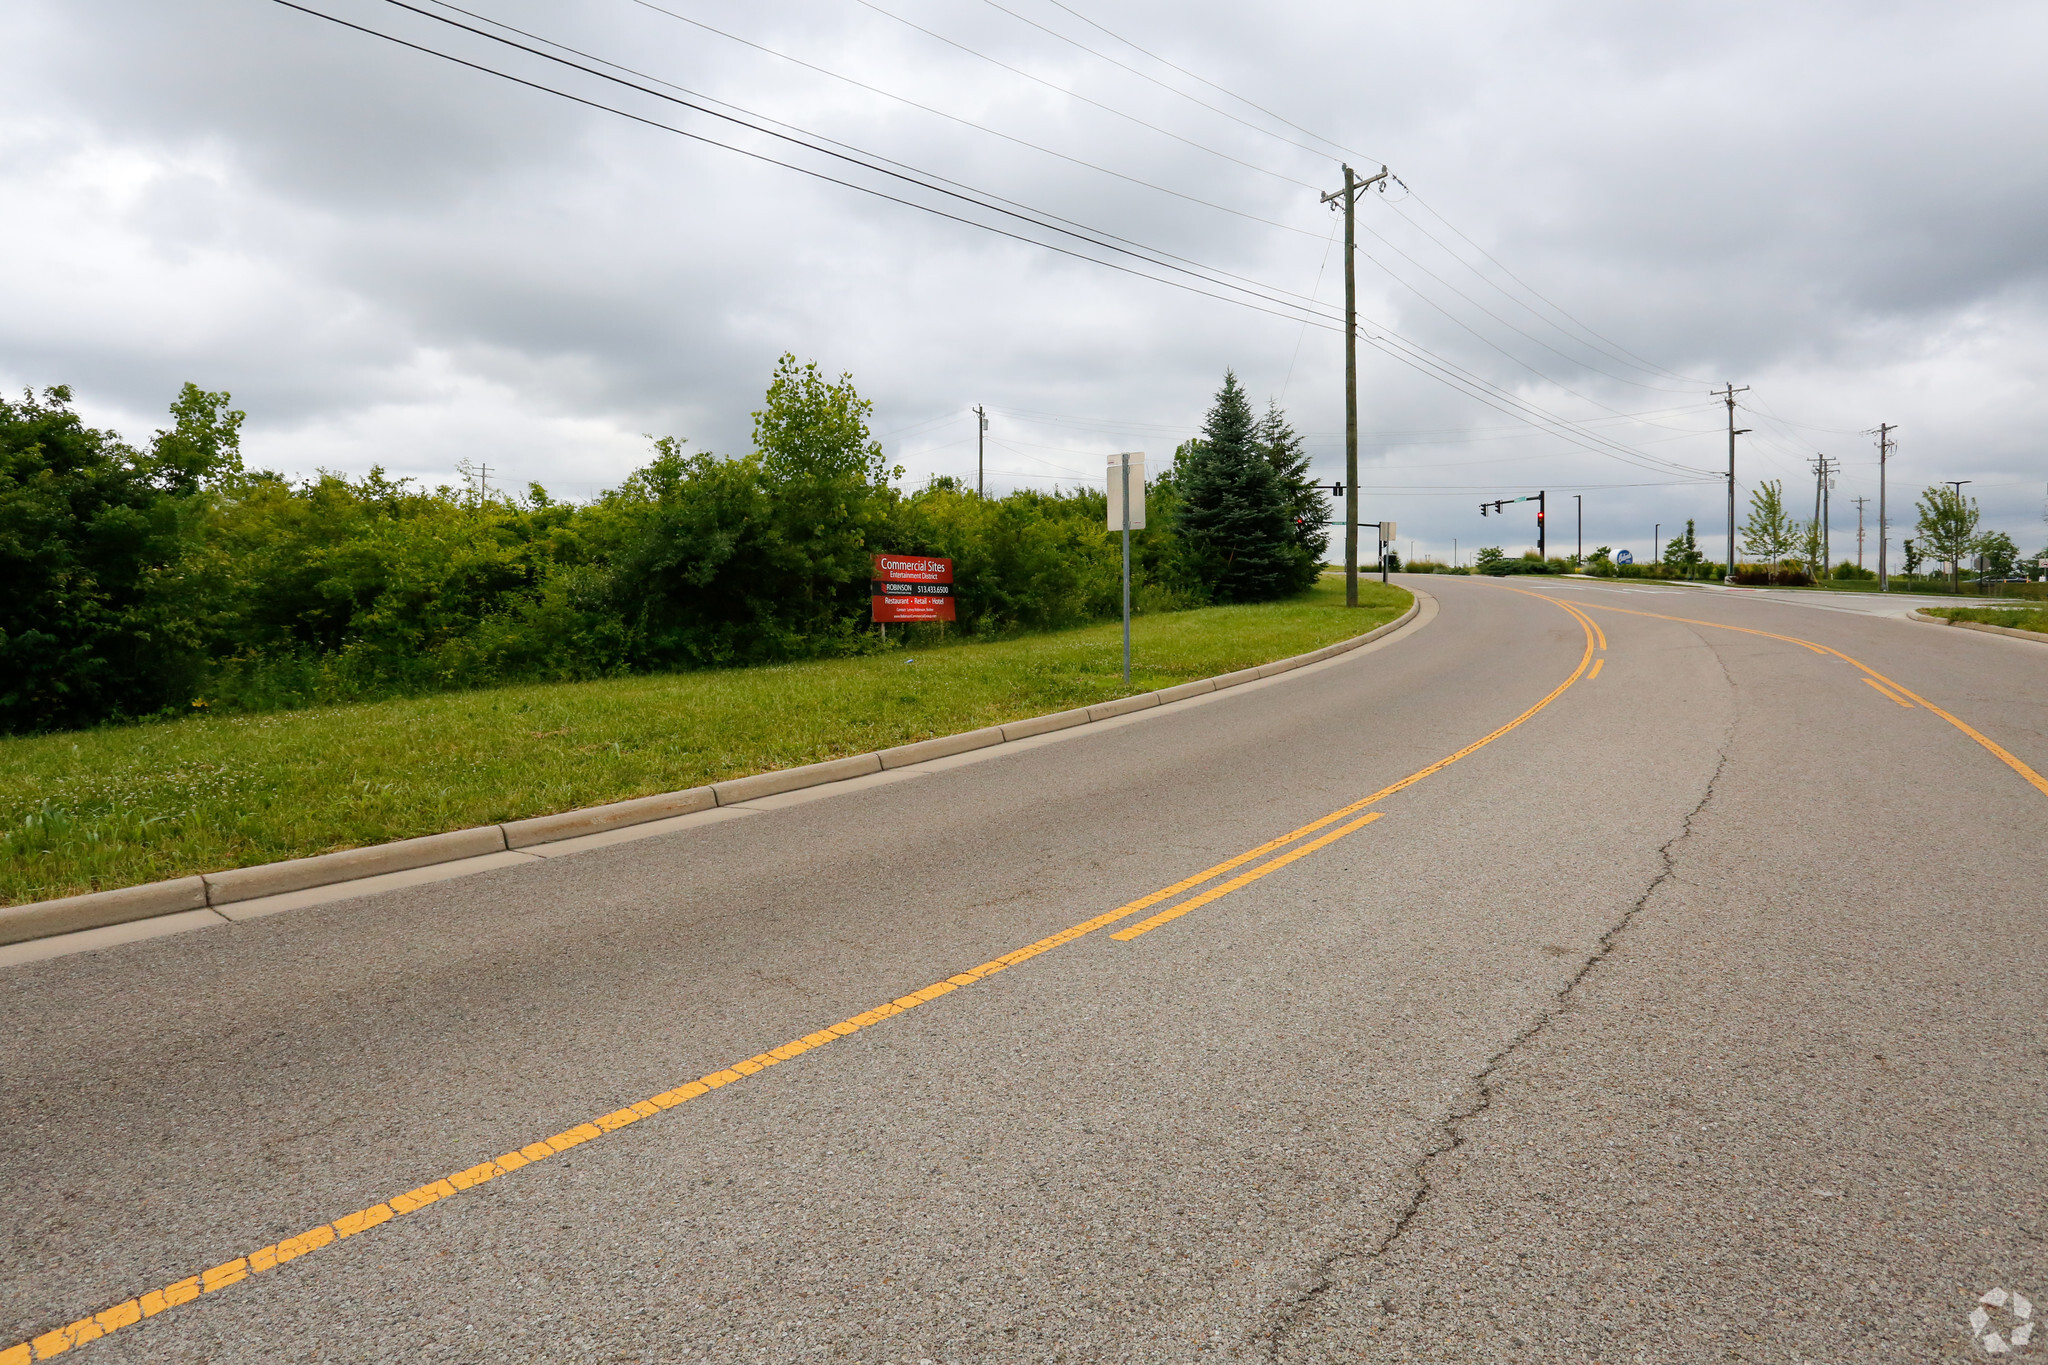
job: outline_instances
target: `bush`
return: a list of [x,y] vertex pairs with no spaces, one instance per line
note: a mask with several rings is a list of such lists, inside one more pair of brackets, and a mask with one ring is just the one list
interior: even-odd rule
[[1777,566],[1758,564],[1738,565],[1734,578],[1735,584],[1749,586],[1809,586],[1814,582],[1804,569],[1789,566]]
[[[58,729],[205,707],[255,710],[529,680],[568,681],[648,670],[754,664],[866,652],[883,647],[869,620],[872,553],[936,554],[956,560],[958,632],[978,635],[1065,627],[1121,613],[1121,538],[1108,532],[1102,491],[1022,491],[986,500],[945,479],[906,495],[867,430],[868,407],[850,383],[783,356],[755,421],[754,451],[737,458],[690,452],[671,437],[656,441],[650,462],[587,506],[558,503],[536,484],[518,498],[367,476],[322,475],[300,482],[243,470],[229,397],[187,385],[146,453],[82,425],[61,387],[0,410],[0,732]],[[1254,430],[1232,379],[1218,405],[1231,408],[1190,468],[1168,468],[1147,489],[1150,528],[1133,536],[1133,606],[1143,612],[1283,595],[1313,582],[1324,540],[1290,516],[1306,466],[1277,408]],[[1211,503],[1189,508],[1191,480]]]

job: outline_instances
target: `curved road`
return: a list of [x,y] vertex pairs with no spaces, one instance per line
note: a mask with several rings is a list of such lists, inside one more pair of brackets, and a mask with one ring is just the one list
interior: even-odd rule
[[[770,799],[754,814],[530,865],[0,970],[0,1365],[70,1351],[78,1361],[1193,1361],[1197,1360],[1924,1361],[1982,1357],[1967,1315],[1993,1286],[2048,1302],[2048,646],[1711,591],[1419,577],[1436,608],[1398,635],[1325,665],[1095,728],[941,761],[908,777]],[[2018,1325],[2008,1298],[1982,1330]]]

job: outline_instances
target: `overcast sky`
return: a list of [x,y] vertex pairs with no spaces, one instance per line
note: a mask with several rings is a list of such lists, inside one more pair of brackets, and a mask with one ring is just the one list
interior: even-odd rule
[[[1373,338],[1418,360],[1360,348],[1363,516],[1398,519],[1402,552],[1533,545],[1532,517],[1480,518],[1479,500],[1550,489],[1553,552],[1572,546],[1575,492],[1584,498],[1585,542],[1648,551],[1653,524],[1722,533],[1724,486],[1682,472],[1726,468],[1725,412],[1707,389],[1742,384],[1742,482],[1778,477],[1810,512],[1816,451],[1841,461],[1832,514],[1836,558],[1855,554],[1856,496],[1877,494],[1875,425],[1899,425],[1890,489],[1895,523],[1927,484],[1957,478],[2029,553],[2043,544],[2048,360],[2048,6],[2035,3],[1391,6],[1028,0],[659,0],[463,0],[466,10],[623,67],[690,108],[495,44],[381,0],[305,0],[308,6],[658,123],[637,122],[353,31],[268,0],[11,0],[0,84],[0,378],[10,390],[69,382],[89,419],[144,439],[183,380],[230,391],[248,414],[248,463],[293,474],[372,467],[447,483],[461,460],[489,464],[493,483],[590,498],[646,458],[649,433],[738,454],[780,352],[852,374],[908,484],[975,472],[974,404],[989,408],[988,480],[995,490],[1100,479],[1104,453],[1143,448],[1158,466],[1197,427],[1226,367],[1262,402],[1280,400],[1331,479],[1342,472],[1342,238],[1317,193],[1339,183],[1341,162],[1399,177],[1360,204],[1359,304]],[[711,108],[838,142],[1154,253],[1125,257],[700,112]],[[1255,284],[1265,312],[1083,261],[770,163],[765,156],[1220,295]],[[1425,372],[1445,365],[1492,407]]]

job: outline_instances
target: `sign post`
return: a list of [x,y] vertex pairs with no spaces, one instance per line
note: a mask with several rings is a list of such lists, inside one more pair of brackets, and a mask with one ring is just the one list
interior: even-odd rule
[[885,639],[888,622],[956,621],[952,559],[875,553],[871,580],[871,619],[880,625]]
[[[1144,455],[1140,452],[1127,452],[1108,456],[1108,529],[1122,531],[1123,667],[1124,682],[1128,685],[1131,678],[1131,645],[1130,628],[1131,606],[1130,578],[1131,558],[1131,530],[1145,528]],[[1136,502],[1134,508],[1132,497],[1134,475],[1136,487]]]

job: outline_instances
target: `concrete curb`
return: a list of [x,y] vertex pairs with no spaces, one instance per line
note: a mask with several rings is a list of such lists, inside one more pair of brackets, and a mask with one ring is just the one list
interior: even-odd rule
[[2001,635],[2041,643],[2048,644],[2048,633],[2005,627],[1986,623],[1956,620],[1949,618],[1932,616],[1918,609],[1908,612],[1909,618],[1917,621]]
[[842,781],[1118,717],[1287,672],[1349,652],[1411,623],[1421,611],[1423,595],[1416,593],[1403,615],[1365,634],[1274,663],[1104,703],[899,746],[892,749],[747,776],[701,787],[565,812],[309,857],[22,905],[0,907],[0,946],[201,910],[506,853]]

